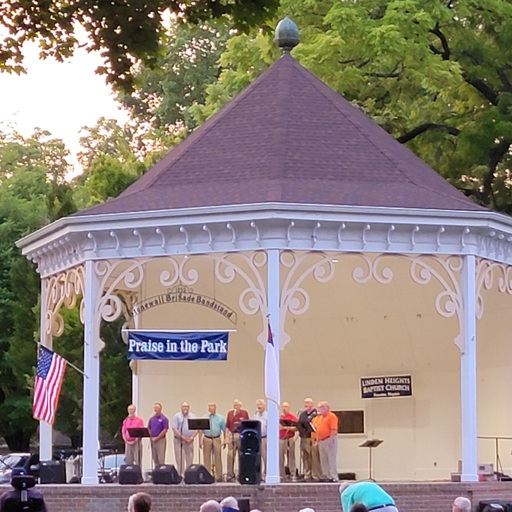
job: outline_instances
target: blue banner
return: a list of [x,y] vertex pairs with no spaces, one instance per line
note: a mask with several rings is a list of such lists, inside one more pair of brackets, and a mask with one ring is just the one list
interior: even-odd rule
[[128,330],[128,352],[127,356],[129,360],[189,360],[222,361],[227,360],[228,348],[228,332],[183,332],[161,331],[142,331]]

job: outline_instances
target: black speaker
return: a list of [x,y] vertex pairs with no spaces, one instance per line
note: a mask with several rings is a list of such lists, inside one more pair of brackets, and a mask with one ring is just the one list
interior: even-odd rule
[[240,434],[239,472],[239,482],[242,484],[259,484],[261,481],[261,422],[258,420],[243,420],[239,426]]
[[501,499],[488,499],[479,501],[478,512],[512,512],[512,499],[507,500]]
[[122,485],[134,485],[141,484],[143,481],[142,474],[140,466],[136,465],[128,465],[124,464],[120,466],[118,478],[118,483]]
[[250,498],[238,498],[237,500],[239,508],[239,512],[250,512],[251,508],[250,503]]
[[184,480],[186,484],[214,484],[214,478],[208,470],[202,465],[197,464],[193,464],[186,469],[184,476]]
[[40,484],[66,484],[66,474],[64,462],[60,461],[40,461]]
[[164,484],[168,485],[173,484],[179,484],[182,479],[174,465],[160,465],[153,470],[152,475],[152,480],[153,484]]

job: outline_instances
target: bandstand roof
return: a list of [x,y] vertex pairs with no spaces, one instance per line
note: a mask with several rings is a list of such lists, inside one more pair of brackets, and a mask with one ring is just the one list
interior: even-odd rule
[[23,254],[36,263],[42,278],[90,260],[217,252],[250,251],[272,248],[294,250],[434,254],[472,254],[512,264],[512,219],[475,204],[360,111],[297,62],[288,52],[238,96],[194,132],[117,198],[61,219],[29,235],[18,242]]
[[454,210],[482,210],[479,206],[467,198],[422,161],[364,114],[298,63],[288,52],[244,91],[185,140],[117,198],[78,213],[79,216],[212,206],[263,203],[276,203],[415,208]]

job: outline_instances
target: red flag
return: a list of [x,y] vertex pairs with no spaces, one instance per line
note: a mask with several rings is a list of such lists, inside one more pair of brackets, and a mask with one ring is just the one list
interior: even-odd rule
[[273,337],[270,325],[268,321],[268,338],[265,353],[265,394],[267,399],[273,401],[279,406],[280,404],[280,384],[276,348],[274,345]]
[[33,408],[33,417],[51,424],[54,422],[62,383],[66,367],[66,360],[55,353],[40,345],[36,374],[35,378]]

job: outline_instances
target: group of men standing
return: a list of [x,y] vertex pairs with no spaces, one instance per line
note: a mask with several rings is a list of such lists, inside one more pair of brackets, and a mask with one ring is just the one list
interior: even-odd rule
[[296,417],[290,413],[290,405],[286,402],[282,404],[282,413],[280,417],[281,428],[279,433],[280,441],[280,475],[282,480],[287,477],[285,471],[287,466],[292,480],[296,479],[296,459],[295,455],[296,431],[300,442],[300,451],[305,479],[315,481],[338,481],[337,462],[337,450],[338,418],[330,409],[328,402],[322,400],[315,409],[312,398],[305,398],[304,403],[304,408]]
[[[183,402],[179,412],[175,414],[171,421],[162,413],[162,404],[154,403],[154,414],[148,422],[147,427],[149,431],[152,456],[154,467],[165,464],[166,438],[168,431],[172,428],[176,468],[180,475],[193,463],[195,437],[199,438],[199,446],[203,454],[204,465],[210,470],[218,482],[223,481],[223,473],[222,450],[227,448],[227,462],[226,481],[235,481],[235,463],[240,451],[240,426],[242,421],[250,419],[261,421],[261,442],[262,472],[266,472],[267,438],[267,426],[268,420],[265,401],[260,399],[256,401],[256,411],[252,416],[243,408],[240,400],[234,400],[233,407],[225,417],[218,413],[216,404],[212,402],[208,404],[208,413],[203,417],[209,419],[209,428],[204,430],[191,430],[188,420],[197,418],[190,410],[188,402]],[[336,464],[338,421],[337,416],[331,412],[327,402],[320,402],[316,409],[312,399],[308,398],[304,400],[304,409],[296,416],[290,412],[290,403],[283,402],[279,433],[280,445],[280,471],[282,479],[296,479],[296,438],[300,439],[300,448],[305,480],[338,481]],[[125,454],[126,464],[142,464],[142,447],[140,438],[133,438],[128,429],[145,427],[144,420],[136,414],[136,408],[132,403],[128,408],[128,415],[122,424],[122,435],[126,445]],[[288,466],[289,473],[285,474]]]

